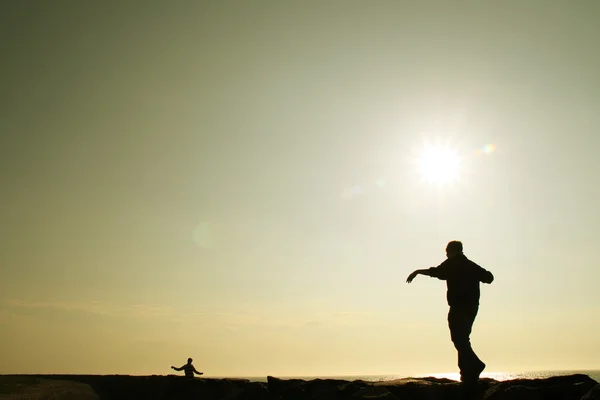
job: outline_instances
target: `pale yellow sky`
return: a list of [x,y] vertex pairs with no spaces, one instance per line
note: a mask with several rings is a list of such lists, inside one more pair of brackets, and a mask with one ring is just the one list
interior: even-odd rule
[[[0,93],[2,205],[0,209],[0,373],[165,374],[191,356],[206,376],[413,374],[456,371],[456,355],[446,326],[445,283],[422,276],[409,285],[404,282],[409,272],[441,263],[447,240],[462,239],[467,256],[495,274],[495,283],[483,286],[481,304],[471,341],[490,371],[562,369],[600,369],[600,345],[595,334],[600,327],[599,271],[594,258],[600,223],[600,162],[597,155],[600,144],[600,3],[591,1],[417,2],[185,2],[155,3],[5,2],[0,5]],[[415,162],[426,142],[437,138],[460,155],[459,180],[440,188],[423,182]],[[477,154],[487,143],[496,145],[494,153]]]

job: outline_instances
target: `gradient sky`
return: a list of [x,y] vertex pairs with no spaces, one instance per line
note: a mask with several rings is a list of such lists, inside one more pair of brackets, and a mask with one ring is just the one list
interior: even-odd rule
[[[600,271],[597,260],[600,219],[600,3],[596,1],[262,1],[86,2],[5,1],[0,3],[0,171],[2,183],[0,215],[0,373],[168,374],[190,356],[207,376],[411,374],[457,371],[456,356],[446,325],[445,283],[425,276],[405,284],[409,272],[441,263],[448,240],[463,240],[466,255],[496,275],[495,283],[484,286],[472,342],[490,371],[600,368]],[[427,140],[455,148],[461,158],[460,180],[440,188],[423,181],[415,162]],[[478,152],[488,143],[497,146],[493,153]]]

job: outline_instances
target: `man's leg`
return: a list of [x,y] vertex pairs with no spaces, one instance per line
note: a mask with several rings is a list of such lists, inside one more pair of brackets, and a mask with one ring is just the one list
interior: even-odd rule
[[448,321],[451,334],[451,338],[458,353],[458,365],[461,372],[461,380],[476,380],[481,372],[486,366],[477,356],[472,349],[470,341],[470,335],[473,323],[477,314],[478,306],[473,307],[451,307],[448,316]]

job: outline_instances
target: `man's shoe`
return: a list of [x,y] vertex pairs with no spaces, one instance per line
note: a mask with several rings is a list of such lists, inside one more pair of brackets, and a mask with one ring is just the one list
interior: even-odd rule
[[485,363],[481,362],[481,363],[476,369],[468,371],[462,372],[461,373],[461,382],[464,384],[475,384],[478,382],[480,375],[486,367]]
[[482,362],[481,362],[480,366],[474,372],[478,381],[479,377],[483,371],[486,367],[486,364]]

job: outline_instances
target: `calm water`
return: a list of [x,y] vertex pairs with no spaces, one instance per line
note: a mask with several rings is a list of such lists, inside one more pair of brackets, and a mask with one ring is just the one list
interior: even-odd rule
[[[528,372],[495,372],[483,373],[482,377],[495,379],[499,381],[515,379],[532,379],[545,378],[555,376],[577,374],[585,374],[600,383],[600,370],[574,370],[572,371],[550,371]],[[283,379],[290,379],[294,378],[306,380],[320,378],[332,378],[353,381],[351,380],[378,381],[385,381],[404,378],[408,376],[398,375],[373,375],[371,376],[316,376],[294,377],[277,377]],[[454,380],[459,380],[459,373],[437,373],[433,374],[418,375],[415,377],[424,377],[431,376],[439,378],[446,378]],[[246,377],[243,379],[250,379],[251,381],[266,382],[267,377]]]

